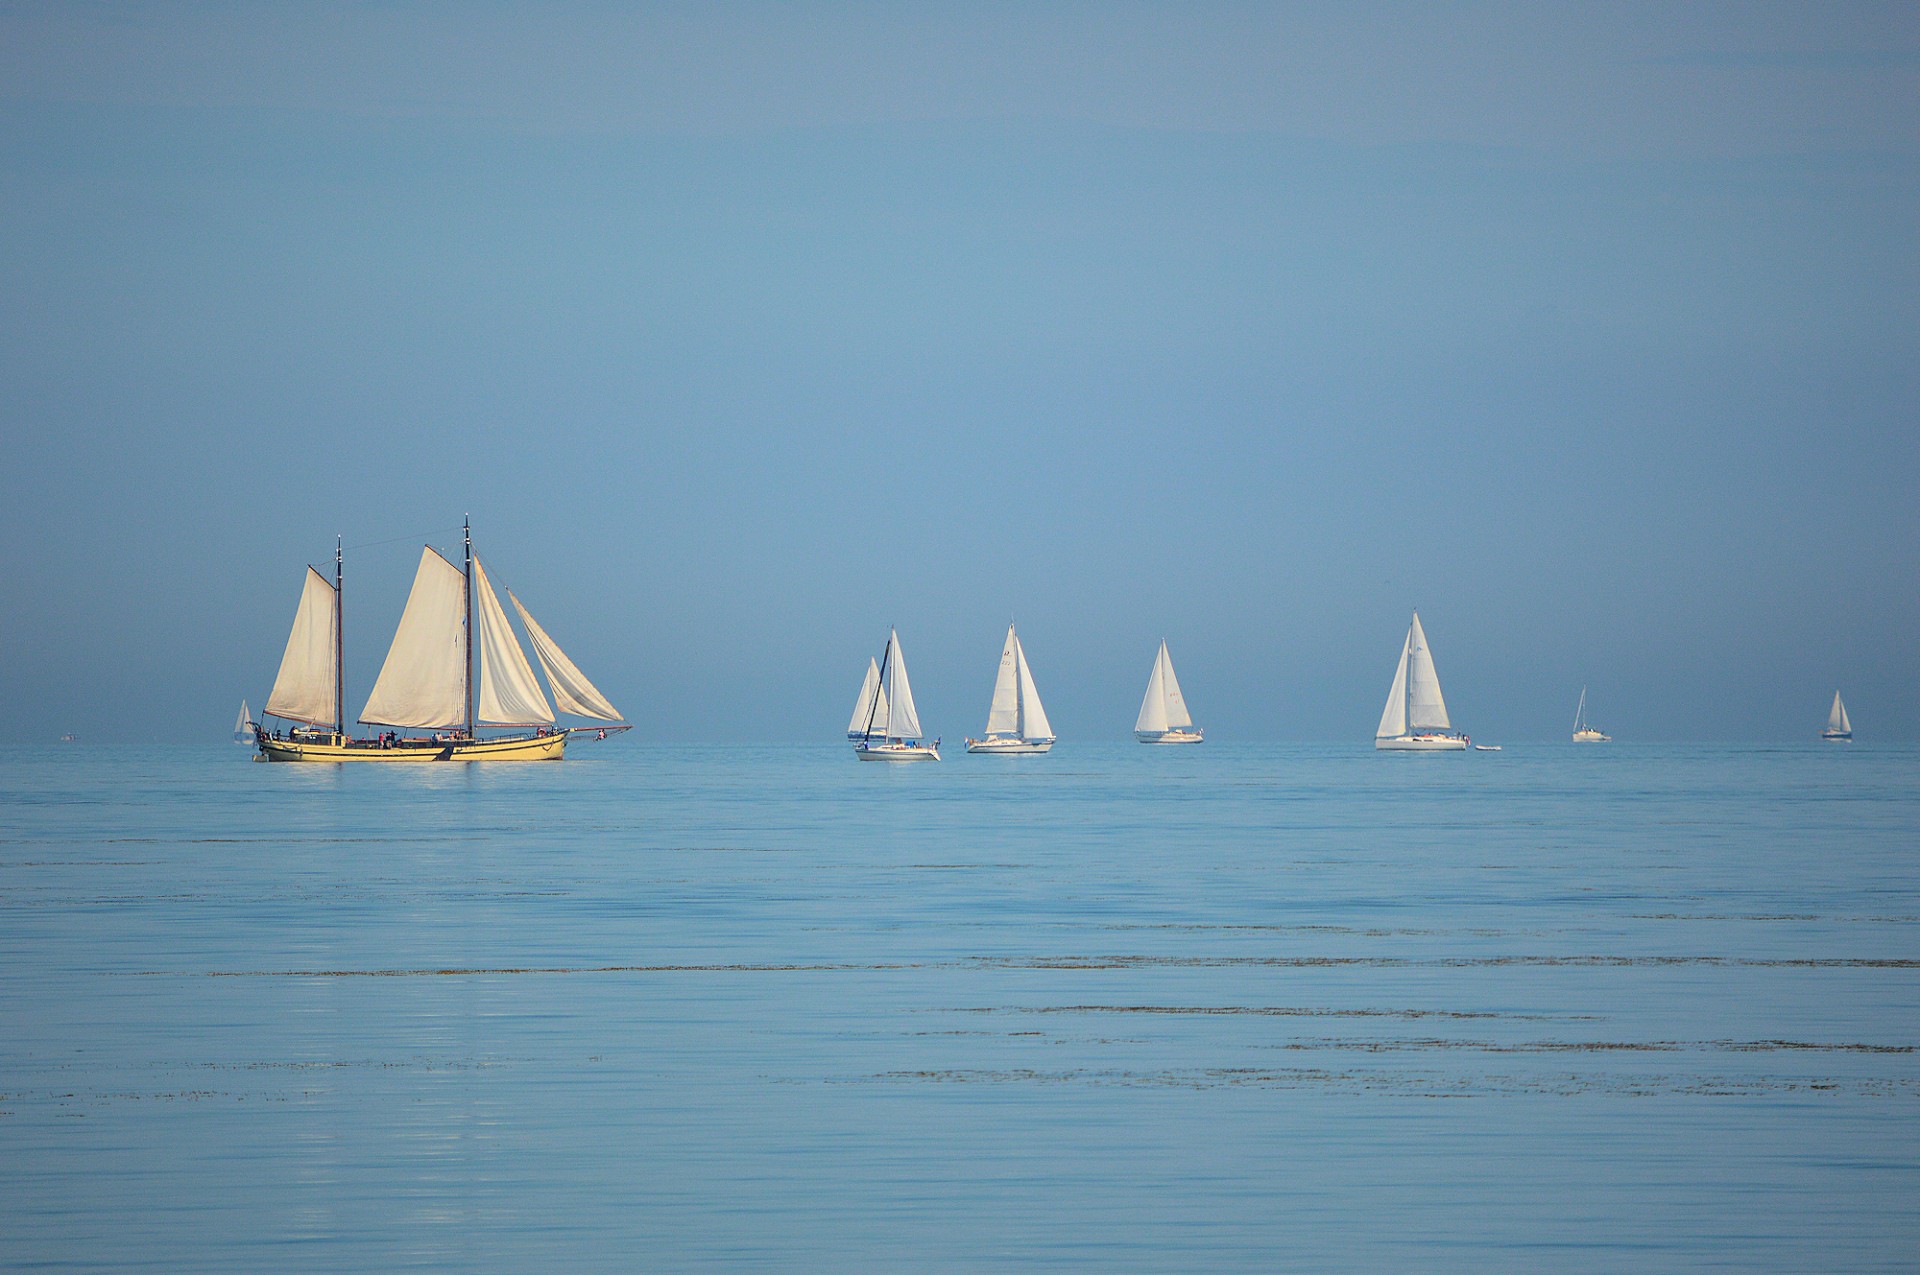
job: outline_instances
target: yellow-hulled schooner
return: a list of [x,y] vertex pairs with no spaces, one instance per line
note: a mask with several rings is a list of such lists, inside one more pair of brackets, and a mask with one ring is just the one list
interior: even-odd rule
[[[560,760],[570,732],[626,730],[617,711],[558,647],[509,589],[509,596],[530,637],[557,705],[564,712],[616,725],[556,728],[555,718],[480,561],[473,556],[469,523],[465,530],[465,569],[455,566],[430,546],[425,548],[395,637],[359,722],[389,728],[370,738],[350,739],[345,730],[342,647],[342,549],[337,545],[333,582],[309,566],[297,614],[265,714],[302,724],[282,732],[256,728],[257,760],[276,762]],[[517,733],[487,737],[477,735],[476,725],[514,728]],[[426,735],[403,735],[409,729],[430,731]]]

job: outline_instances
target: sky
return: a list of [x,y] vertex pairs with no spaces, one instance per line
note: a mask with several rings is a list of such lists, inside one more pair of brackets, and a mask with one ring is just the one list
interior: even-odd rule
[[1366,741],[1377,722],[1412,608],[1420,609],[1456,725],[1485,740],[1564,739],[1583,684],[1591,718],[1623,740],[1807,740],[1841,688],[1862,741],[1920,736],[1920,8],[1907,4],[108,4],[0,4],[0,740],[217,739],[271,688],[306,566],[345,540],[348,715],[370,691],[424,541],[455,553],[468,514],[480,556],[644,734],[681,740],[839,740],[866,664],[898,625],[926,730],[953,739],[982,729],[1005,625],[1014,619],[1062,739],[1125,740],[1162,637],[1210,739]]

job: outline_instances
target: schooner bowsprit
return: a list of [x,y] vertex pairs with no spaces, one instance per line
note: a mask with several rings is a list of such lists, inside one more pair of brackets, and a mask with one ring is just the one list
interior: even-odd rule
[[[464,530],[465,567],[457,567],[430,546],[424,547],[409,598],[384,663],[359,722],[389,728],[370,738],[349,738],[344,717],[342,586],[343,551],[337,544],[333,582],[309,566],[297,612],[265,714],[300,724],[283,732],[256,728],[258,760],[276,762],[560,760],[571,732],[627,730],[618,712],[569,659],[509,589],[508,595],[527,632],[553,695],[549,705],[481,562],[473,554],[469,524]],[[556,727],[553,708],[609,725],[590,727]],[[477,727],[508,727],[517,733],[481,737]],[[408,736],[406,729],[432,732]]]

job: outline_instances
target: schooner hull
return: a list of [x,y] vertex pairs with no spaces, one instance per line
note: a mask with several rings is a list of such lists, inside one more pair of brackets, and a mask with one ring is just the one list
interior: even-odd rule
[[446,761],[533,761],[562,760],[567,734],[557,731],[548,735],[453,741],[401,740],[385,748],[376,741],[352,741],[344,742],[264,739],[260,742],[260,759],[270,762],[356,762],[411,763]]
[[1195,744],[1203,742],[1203,732],[1177,729],[1171,729],[1163,732],[1142,731],[1136,730],[1136,740],[1143,744]]
[[1376,749],[1384,751],[1465,751],[1469,746],[1469,742],[1465,737],[1453,736],[1402,736],[1376,738]]

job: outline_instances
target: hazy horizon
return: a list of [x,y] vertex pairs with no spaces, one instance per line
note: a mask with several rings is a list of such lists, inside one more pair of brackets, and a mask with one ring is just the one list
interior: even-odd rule
[[1564,739],[1583,683],[1591,719],[1621,741],[1810,740],[1839,688],[1862,741],[1920,739],[1920,501],[1920,13],[1909,6],[1460,6],[1411,12],[1231,5],[351,6],[0,6],[0,411],[11,453],[0,484],[0,740],[220,738],[242,698],[263,705],[309,561],[329,572],[336,533],[347,540],[347,713],[365,702],[424,542],[454,548],[468,512],[480,556],[644,734],[698,740],[839,741],[865,664],[898,625],[929,734],[979,734],[1007,620],[1013,618],[1062,741],[1126,739],[1160,639],[1210,740],[1368,740],[1412,609],[1420,608],[1456,726],[1488,742]]

